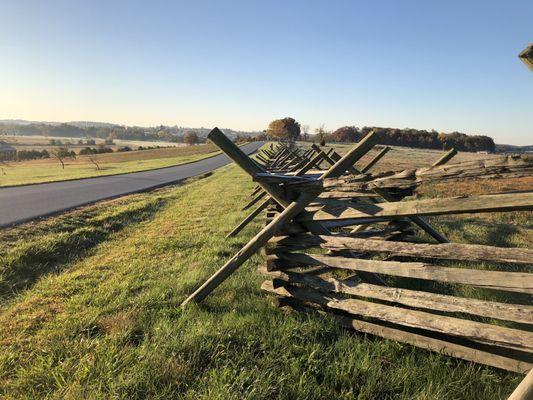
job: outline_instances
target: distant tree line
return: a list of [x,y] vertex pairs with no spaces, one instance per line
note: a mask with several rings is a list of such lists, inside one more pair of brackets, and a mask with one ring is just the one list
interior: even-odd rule
[[[332,132],[326,131],[323,125],[315,130],[314,140],[323,145],[328,141],[341,142],[357,142],[367,135],[371,131],[377,131],[379,144],[434,149],[447,149],[454,148],[461,151],[485,151],[494,152],[496,145],[491,137],[480,135],[468,135],[459,132],[445,133],[440,133],[434,130],[428,131],[408,128],[402,129],[395,128],[346,126],[339,128]],[[308,140],[308,125],[302,127],[292,116],[270,122],[265,134],[271,139],[291,141],[298,140]]]
[[[62,137],[73,137],[88,138],[86,144],[95,145],[93,138],[105,139],[107,144],[113,144],[114,139],[149,141],[165,141],[181,143],[192,145],[205,142],[209,128],[184,128],[175,126],[171,127],[162,125],[150,128],[109,125],[89,126],[89,122],[78,125],[73,124],[54,124],[36,123],[20,124],[2,122],[0,126],[0,134],[29,135],[38,135]],[[468,135],[459,132],[445,133],[440,133],[434,130],[429,131],[406,128],[402,129],[395,128],[346,126],[329,133],[322,126],[317,132],[319,141],[354,142],[358,141],[372,130],[378,131],[380,144],[436,149],[448,149],[452,147],[462,151],[495,151],[494,141],[489,136],[475,135]],[[301,126],[292,116],[272,121],[264,133],[255,132],[250,136],[244,132],[227,129],[223,131],[237,142],[272,139],[293,141],[307,138],[308,125]],[[61,141],[57,139],[50,139],[57,145],[62,145]]]
[[262,133],[254,136],[237,135],[233,140],[234,143],[239,144],[256,141],[265,141],[269,139],[265,133]]
[[371,127],[364,127],[360,128],[352,126],[346,126],[336,130],[329,135],[330,140],[338,142],[357,142],[367,135],[371,131],[376,131],[378,136],[378,143],[385,145],[391,145],[435,149],[447,149],[454,148],[460,151],[484,151],[495,152],[495,144],[492,138],[482,135],[468,135],[460,132],[444,133],[440,133],[434,130],[429,131],[407,128],[403,129],[393,128]]
[[97,154],[112,153],[113,149],[103,146],[99,146],[95,148],[87,147],[84,148],[79,151],[79,155],[92,155]]
[[[315,130],[314,140],[323,145],[328,141],[339,142],[358,142],[371,131],[377,131],[379,144],[434,149],[447,149],[454,148],[461,151],[483,151],[494,152],[496,145],[491,137],[480,135],[468,135],[459,132],[445,133],[440,133],[434,130],[428,131],[408,128],[402,129],[395,128],[346,126],[339,128],[332,132],[327,131],[323,125]],[[308,125],[304,125],[303,130],[295,118],[288,117],[281,119],[275,120],[270,123],[265,133],[270,139],[291,141],[298,140],[307,140]]]
[[[69,141],[64,142],[59,139],[50,139],[49,142],[51,146],[68,146],[73,145],[73,143]],[[82,144],[91,145],[95,145],[96,143],[94,139],[87,139],[85,142],[81,139],[77,141],[78,146],[79,145],[84,145]],[[105,144],[113,144],[113,142],[108,143],[107,139]]]
[[[194,134],[198,137],[198,143],[204,143],[210,130],[206,128],[186,128],[175,126],[167,126],[161,125],[154,127],[132,127],[116,125],[107,125],[90,126],[88,122],[78,125],[66,123],[57,124],[41,123],[32,123],[22,124],[3,122],[0,125],[0,134],[9,135],[37,135],[61,137],[97,138],[111,140],[117,139],[128,140],[151,141],[165,141],[179,143],[184,143],[187,135]],[[229,129],[224,129],[224,132],[231,137],[239,136],[246,136],[248,132],[236,131]],[[252,132],[252,134],[257,134],[260,132]]]
[[0,133],[4,134],[23,135],[37,135],[61,137],[82,137],[97,138],[109,140],[120,139],[126,140],[155,141],[183,142],[183,135],[179,136],[175,130],[163,126],[147,128],[137,127],[111,126],[77,126],[65,123],[55,125],[35,123],[22,125],[16,124],[7,124],[5,123],[0,125]]
[[45,149],[41,151],[37,150],[18,150],[16,153],[16,160],[20,161],[31,160],[50,158],[50,156],[49,152]]
[[533,152],[533,145],[525,145],[521,146],[517,145],[497,144],[496,145],[496,151],[499,152],[519,153],[526,152]]

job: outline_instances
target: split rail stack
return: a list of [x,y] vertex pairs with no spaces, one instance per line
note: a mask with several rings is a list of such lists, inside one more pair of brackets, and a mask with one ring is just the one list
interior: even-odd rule
[[524,248],[506,248],[484,245],[452,243],[426,219],[430,216],[526,210],[533,211],[533,191],[471,196],[416,199],[418,187],[427,183],[443,183],[451,185],[460,180],[520,177],[533,176],[533,157],[528,155],[495,157],[486,160],[447,164],[454,152],[447,153],[432,166],[399,172],[371,174],[372,165],[358,169],[354,164],[374,147],[377,138],[372,132],[342,157],[332,151],[327,154],[317,148],[304,152],[277,143],[254,162],[215,128],[208,137],[258,183],[257,193],[263,192],[264,209],[269,206],[266,225],[258,234],[182,304],[203,299],[259,249],[263,248],[266,259],[265,271],[270,277],[261,285],[264,290],[275,295],[279,305],[307,312],[328,313],[342,325],[364,333],[398,341],[470,361],[524,374],[531,369],[533,361],[533,308],[530,303],[533,292],[533,250]]

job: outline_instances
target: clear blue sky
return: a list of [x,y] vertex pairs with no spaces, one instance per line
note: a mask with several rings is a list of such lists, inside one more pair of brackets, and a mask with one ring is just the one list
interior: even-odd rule
[[343,125],[405,127],[491,135],[498,143],[533,144],[533,75],[516,56],[533,38],[533,1],[251,1],[38,1],[0,0],[0,118],[65,121],[72,120],[91,120],[143,125],[219,126],[247,130],[263,130],[271,119],[292,116],[313,129],[322,124],[331,130]]

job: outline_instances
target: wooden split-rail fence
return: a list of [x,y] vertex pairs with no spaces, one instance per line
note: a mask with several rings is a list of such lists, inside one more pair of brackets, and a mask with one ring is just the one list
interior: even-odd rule
[[[453,243],[427,220],[431,216],[524,210],[533,211],[533,191],[429,199],[416,197],[418,186],[428,183],[452,184],[461,180],[530,177],[533,172],[533,157],[529,155],[504,155],[488,159],[448,164],[457,152],[450,150],[429,167],[394,172],[372,173],[372,169],[390,149],[384,146],[361,168],[354,165],[376,145],[376,135],[371,132],[342,157],[332,149],[326,152],[314,145],[306,151],[288,143],[271,144],[251,159],[216,128],[207,136],[257,183],[246,209],[250,214],[227,235],[234,236],[265,210],[265,225],[243,248],[182,303],[201,301],[257,251],[262,249],[266,262],[263,270],[269,278],[262,285],[262,289],[275,295],[278,305],[306,312],[328,313],[342,325],[360,332],[398,341],[466,360],[526,375],[533,365],[533,307],[530,300],[533,293],[533,249]],[[529,388],[532,377],[530,372],[521,387]]]

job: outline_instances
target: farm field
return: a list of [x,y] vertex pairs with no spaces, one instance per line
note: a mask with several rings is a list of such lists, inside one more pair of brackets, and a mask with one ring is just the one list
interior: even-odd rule
[[[86,144],[78,144],[79,139],[86,142],[87,138],[74,137],[54,136],[30,135],[1,135],[0,139],[9,143],[18,149],[32,148],[33,149],[46,149],[52,147],[50,144],[50,139],[58,140],[72,148],[81,148],[86,147]],[[137,147],[140,146],[148,146],[153,147],[157,146],[166,147],[180,147],[186,145],[183,143],[179,143],[163,141],[147,141],[133,140],[113,139],[114,145],[107,145],[112,148],[117,148],[123,146]],[[104,144],[106,140],[99,138],[89,138],[95,141],[96,144]]]
[[185,146],[137,151],[120,152],[99,154],[91,157],[97,162],[100,169],[98,170],[95,165],[88,156],[78,156],[74,159],[70,158],[64,158],[65,166],[64,170],[56,158],[17,162],[10,162],[0,163],[0,187],[5,186],[58,181],[72,179],[94,177],[122,173],[134,172],[177,165],[202,159],[219,153],[218,149],[212,144]]
[[[263,221],[259,218],[236,237],[225,240],[224,235],[247,214],[241,210],[254,184],[236,166],[227,166],[206,177],[193,180],[187,184],[103,202],[52,218],[0,231],[0,398],[186,398],[225,399],[262,398],[311,399],[334,398],[383,399],[504,399],[523,378],[519,375],[457,360],[395,342],[344,331],[326,317],[286,312],[273,306],[271,298],[259,290],[263,278],[256,268],[264,262],[257,254],[201,304],[180,310],[179,305],[197,284],[206,279],[258,231]],[[533,247],[531,212],[511,212],[460,217],[448,216],[431,218],[431,222],[454,242]],[[484,181],[482,185],[463,182],[451,188],[433,185],[422,188],[422,196],[477,194],[506,190],[532,190],[533,178]],[[443,153],[403,148],[389,152],[382,161],[383,168],[390,169],[385,162],[400,169],[428,165]],[[487,155],[461,154],[455,160],[465,157]]]
[[[371,171],[378,172],[395,170],[395,171],[423,166],[428,166],[440,158],[446,152],[443,150],[439,150],[415,148],[395,146],[389,146],[391,149],[384,158],[381,159]],[[449,162],[454,163],[497,157],[497,154],[481,154],[469,152],[460,152]],[[330,148],[334,148],[341,155],[343,155],[352,148],[354,144],[348,144],[328,143],[322,148],[326,153]],[[360,160],[359,164],[364,165],[374,157],[378,153],[377,149],[368,153]],[[298,144],[304,149],[310,147],[309,143],[302,142]]]

